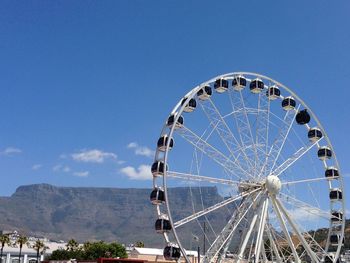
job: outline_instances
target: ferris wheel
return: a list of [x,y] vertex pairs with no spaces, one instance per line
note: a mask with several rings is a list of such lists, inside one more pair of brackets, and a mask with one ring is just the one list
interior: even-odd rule
[[152,166],[153,188],[150,198],[156,209],[157,217],[154,229],[165,238],[164,257],[169,260],[180,260],[191,261],[191,251],[200,248],[201,262],[336,262],[344,242],[345,208],[343,181],[336,155],[329,139],[319,120],[309,107],[288,87],[268,77],[254,73],[244,72],[236,72],[218,76],[195,87],[180,100],[169,115],[159,137],[154,162]]

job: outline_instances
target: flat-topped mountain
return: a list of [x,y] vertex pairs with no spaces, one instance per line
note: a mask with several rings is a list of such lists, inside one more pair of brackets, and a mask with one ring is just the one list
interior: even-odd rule
[[[9,230],[20,230],[30,234],[42,235],[57,240],[66,240],[74,238],[80,241],[93,240],[118,241],[126,244],[140,240],[144,241],[147,246],[158,246],[163,244],[163,239],[160,235],[155,233],[154,224],[156,217],[156,212],[149,199],[151,189],[127,189],[105,188],[90,188],[58,187],[46,184],[20,186],[11,197],[0,197],[0,229]],[[178,207],[181,214],[172,216],[181,218],[183,214],[189,213],[192,206],[188,204],[195,195],[195,200],[199,205],[200,199],[198,189],[192,188],[192,196],[188,188],[174,188],[169,190],[172,203]],[[205,191],[211,198],[203,201],[209,204],[222,200],[215,187],[202,187],[201,192]],[[185,235],[190,239],[191,233],[185,231]]]

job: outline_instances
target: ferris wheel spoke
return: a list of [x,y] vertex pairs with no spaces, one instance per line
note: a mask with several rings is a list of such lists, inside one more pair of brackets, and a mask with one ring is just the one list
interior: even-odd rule
[[174,223],[174,228],[177,228],[198,218],[214,211],[231,203],[238,200],[250,195],[256,192],[262,188],[258,188],[251,191],[244,192],[235,196],[229,198],[212,206],[208,207],[189,216]]
[[291,166],[293,164],[305,154],[322,140],[322,138],[314,142],[310,142],[309,144],[302,147],[295,152],[292,156],[287,159],[279,166],[274,170],[273,170],[271,174],[278,176]]
[[[200,105],[211,124],[211,125],[217,132],[219,136],[229,151],[235,162],[239,157],[236,153],[238,148],[244,158],[246,163],[249,163],[249,160],[235,136],[233,134],[220,112],[211,99],[204,100],[206,101],[201,101]],[[248,167],[243,167],[246,169]]]
[[240,263],[243,258],[248,242],[255,227],[258,216],[258,213],[255,213],[253,216],[248,229],[245,235],[242,243],[240,249],[238,256],[238,260],[237,263]]
[[259,170],[264,169],[264,164],[263,162],[266,158],[268,154],[268,143],[269,129],[270,105],[270,101],[266,95],[264,91],[263,91],[259,93],[258,108],[257,118],[256,123],[256,137],[255,141],[256,141],[257,150],[259,151],[258,156],[259,157],[257,161],[258,163],[258,168],[261,169]]
[[259,262],[261,250],[263,243],[262,244],[263,239],[264,231],[266,220],[267,215],[268,201],[270,199],[265,199],[262,206],[262,211],[260,216],[260,220],[257,233],[258,233],[257,236],[256,244],[254,252],[256,262]]
[[233,161],[228,158],[221,152],[215,148],[192,131],[184,126],[180,129],[176,130],[178,134],[191,144],[197,149],[205,154],[214,161],[220,165],[225,169],[234,175],[239,179],[246,178],[250,178],[248,177],[255,179],[248,172],[242,168],[238,160]]
[[241,181],[237,181],[226,179],[217,178],[205,176],[203,176],[195,174],[184,173],[173,171],[168,171],[166,174],[167,177],[175,178],[180,179],[191,181],[199,181],[226,185],[247,186],[259,187],[260,185],[258,184]]
[[[236,91],[237,96],[236,97],[234,93],[233,95],[233,91],[229,90],[229,94],[233,111],[235,111],[234,117],[239,135],[240,136],[241,144],[243,147],[249,145],[254,146],[251,148],[246,148],[251,150],[252,154],[250,154],[250,158],[252,158],[251,155],[255,156],[254,157],[254,161],[251,165],[251,169],[254,173],[256,171],[256,167],[257,153],[256,146],[254,141],[251,127],[246,109],[245,104],[242,93],[241,91]],[[236,111],[239,109],[241,111]],[[248,154],[245,155],[249,156]]]
[[319,178],[314,178],[301,180],[293,181],[283,182],[282,185],[290,185],[294,184],[303,183],[314,182],[325,181],[330,180],[326,177],[321,177]]
[[332,217],[330,213],[319,208],[311,205],[291,196],[284,193],[280,193],[280,197],[283,198],[284,202],[291,204],[297,207],[298,208],[302,209],[309,214],[312,215],[318,216],[328,220]]
[[221,250],[230,239],[236,230],[238,226],[242,221],[245,217],[248,212],[260,197],[261,193],[260,191],[249,204],[246,200],[246,202],[242,202],[241,206],[237,208],[228,222],[221,232],[217,237],[210,247],[206,253],[204,258],[203,263],[207,263],[211,262],[212,259],[216,257]]
[[277,161],[282,150],[286,140],[288,136],[300,105],[299,105],[297,109],[298,110],[293,111],[291,110],[287,111],[281,126],[280,126],[277,137],[276,138],[273,143],[273,144],[270,148],[268,156],[266,158],[265,163],[262,168],[260,172],[260,174],[265,170],[269,172],[271,172],[273,169]]
[[245,252],[247,245],[253,231],[254,227],[256,223],[257,217],[259,215],[255,214],[252,219],[250,226],[245,236],[242,244],[240,248],[240,253],[239,251],[237,263],[240,263],[243,258],[243,256]]
[[276,214],[282,228],[283,233],[287,240],[288,244],[292,251],[293,257],[294,255],[294,260],[298,263],[300,263],[301,262],[295,247],[293,242],[291,238],[287,227],[282,216],[281,212],[279,207],[275,201],[275,199],[271,198],[271,202],[273,206],[275,213]]
[[292,228],[294,232],[297,236],[305,250],[312,260],[314,263],[319,262],[320,260],[314,252],[306,241],[303,235],[300,231],[297,225],[294,221],[290,216],[288,212],[280,201],[276,198],[272,197],[273,201],[278,207],[282,213],[283,213],[289,224]]

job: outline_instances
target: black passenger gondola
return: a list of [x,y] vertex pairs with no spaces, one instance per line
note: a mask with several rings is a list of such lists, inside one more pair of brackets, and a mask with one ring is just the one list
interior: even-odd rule
[[156,220],[155,225],[156,232],[159,233],[170,232],[172,228],[171,225],[170,221],[167,217],[163,216],[162,216]]
[[332,157],[332,152],[330,148],[331,147],[325,146],[323,146],[318,149],[318,157],[320,160],[324,160],[329,159]]
[[342,192],[341,190],[337,188],[332,188],[334,189],[331,189],[329,196],[332,201],[337,201],[342,200]]
[[[168,143],[168,136],[166,135],[164,135],[158,139],[157,146],[159,151],[165,151]],[[171,150],[173,148],[174,144],[174,140],[171,138],[169,145],[169,150]]]
[[210,98],[212,94],[212,90],[210,86],[205,86],[201,88],[197,93],[197,97],[201,100],[206,100]]
[[177,245],[169,244],[164,248],[163,253],[163,255],[166,260],[178,260],[180,258],[181,254],[180,248]]
[[228,86],[228,80],[224,79],[220,78],[222,79],[217,79],[214,84],[214,88],[216,92],[221,93],[225,92],[226,90],[227,92]]
[[269,87],[267,91],[266,90],[266,95],[270,100],[274,100],[278,98],[279,96],[280,98],[281,93],[279,88],[275,85],[274,85],[270,87]]
[[340,235],[338,234],[334,234],[330,236],[330,241],[331,245],[336,246],[337,246],[340,240]]
[[253,93],[260,93],[264,88],[264,84],[262,80],[258,78],[255,79],[250,82],[250,91]]
[[308,135],[309,141],[314,142],[315,142],[322,138],[323,136],[323,135],[320,129],[316,127],[312,128],[310,128],[308,132]]
[[308,113],[307,109],[302,109],[304,110],[299,111],[296,116],[296,120],[297,124],[302,125],[304,125],[310,122],[311,118],[309,113]]
[[232,82],[232,85],[234,89],[235,90],[239,91],[245,88],[247,82],[245,77],[241,75],[237,75],[239,76],[235,76]]
[[342,222],[343,218],[343,214],[342,212],[332,211],[332,215],[331,220],[333,223],[337,223]]
[[[177,128],[181,128],[183,126],[184,122],[184,118],[180,115],[175,125],[176,130]],[[175,116],[176,115],[172,114],[168,117],[167,124],[167,126],[170,127],[174,124],[175,120]]]
[[[164,174],[164,166],[165,166],[163,161],[157,161],[153,163],[151,167],[151,171],[153,176],[156,177],[165,175]],[[168,167],[166,167],[166,170],[168,170]]]
[[284,110],[291,110],[295,108],[296,104],[296,102],[294,98],[290,96],[285,98],[282,101],[282,106]]
[[158,187],[155,187],[152,191],[150,195],[150,199],[151,203],[155,205],[159,205],[165,202],[165,197],[164,190]]
[[196,109],[196,104],[197,104],[195,99],[193,98],[189,99],[189,100],[186,98],[184,98],[181,103],[181,107],[182,106],[186,103],[186,105],[183,110],[183,111],[188,113],[194,111],[195,107]]
[[339,177],[339,174],[338,169],[332,166],[330,167],[328,167],[325,172],[325,177],[328,179],[335,179]]

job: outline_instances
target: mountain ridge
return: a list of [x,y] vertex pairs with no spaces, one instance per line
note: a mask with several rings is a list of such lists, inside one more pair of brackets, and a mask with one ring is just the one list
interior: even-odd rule
[[[10,197],[0,197],[0,229],[7,230],[18,230],[28,234],[42,235],[55,240],[66,240],[74,238],[80,241],[95,240],[116,241],[124,243],[134,242],[140,240],[144,241],[146,245],[155,246],[163,245],[164,239],[154,231],[154,224],[156,217],[156,212],[149,200],[149,196],[152,189],[143,188],[81,187],[60,187],[48,184],[33,184],[18,187]],[[186,205],[191,197],[186,187],[168,189],[173,203],[180,208],[178,215],[172,215],[181,218],[191,207]],[[205,187],[201,189],[211,195],[212,203],[222,198],[215,187]]]

